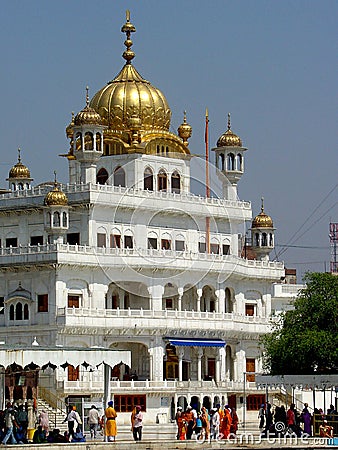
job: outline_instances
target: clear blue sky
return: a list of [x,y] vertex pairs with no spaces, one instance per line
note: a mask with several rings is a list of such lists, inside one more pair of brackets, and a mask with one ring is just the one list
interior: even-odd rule
[[301,228],[297,236],[305,232],[293,245],[321,248],[290,248],[280,257],[288,267],[296,267],[300,275],[306,270],[323,270],[330,259],[328,229],[330,220],[338,222],[337,187],[337,41],[338,2],[334,0],[230,1],[173,0],[167,1],[47,0],[2,0],[0,20],[1,151],[0,186],[5,187],[9,169],[16,162],[18,145],[22,148],[22,160],[29,167],[36,183],[53,178],[53,171],[57,170],[60,181],[67,182],[67,161],[57,155],[67,151],[68,145],[64,132],[72,111],[78,112],[85,104],[85,86],[89,84],[91,96],[119,72],[123,64],[124,36],[119,30],[125,21],[125,9],[130,8],[132,22],[138,31],[133,35],[135,57],[134,64],[141,74],[165,94],[172,110],[172,131],[177,129],[185,109],[194,133],[189,145],[192,153],[204,154],[204,114],[207,106],[210,114],[210,139],[212,147],[226,128],[226,115],[232,113],[232,128],[242,139],[248,150],[246,154],[246,172],[239,185],[239,198],[252,201],[255,215],[259,212],[261,195],[265,197],[265,210],[275,219],[277,245],[287,244],[295,232]]

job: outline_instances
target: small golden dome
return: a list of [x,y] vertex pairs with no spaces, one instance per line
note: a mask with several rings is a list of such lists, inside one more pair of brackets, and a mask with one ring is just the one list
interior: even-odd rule
[[141,130],[146,131],[168,131],[170,126],[171,111],[163,93],[140,75],[131,62],[135,55],[131,49],[132,41],[129,34],[136,31],[135,27],[130,22],[129,11],[127,11],[127,17],[126,24],[122,27],[121,31],[126,33],[127,37],[124,43],[128,49],[123,53],[123,57],[126,61],[125,65],[117,76],[105,86],[96,93],[90,102],[90,106],[102,117],[104,123],[110,130],[117,131],[130,131],[129,119],[135,115],[141,119]]
[[73,136],[74,117],[74,112],[72,112],[72,119],[71,121],[66,128],[66,135],[68,139],[71,139]]
[[9,178],[15,178],[30,179],[31,175],[29,170],[23,163],[22,165],[20,153],[21,151],[19,147],[18,152],[18,162],[10,169],[9,174]]
[[271,217],[264,212],[264,199],[262,198],[261,212],[253,219],[252,224],[252,228],[273,228],[273,221]]
[[75,116],[74,123],[76,126],[87,125],[102,125],[102,120],[100,115],[93,108],[89,106],[89,102],[88,87],[86,87],[86,105],[84,109],[82,110]]
[[183,122],[178,128],[178,134],[182,139],[185,145],[188,145],[188,139],[191,137],[192,133],[192,127],[187,123],[186,118],[186,111],[184,111],[184,117]]
[[44,201],[46,206],[67,206],[68,204],[68,199],[65,193],[61,191],[58,187],[58,183],[56,180],[56,173],[54,172],[55,176],[54,187],[52,191],[48,192],[46,196]]
[[242,147],[242,142],[239,136],[236,135],[231,129],[230,117],[230,113],[228,113],[228,128],[226,132],[220,136],[220,137],[217,142],[217,147],[231,146],[232,147]]

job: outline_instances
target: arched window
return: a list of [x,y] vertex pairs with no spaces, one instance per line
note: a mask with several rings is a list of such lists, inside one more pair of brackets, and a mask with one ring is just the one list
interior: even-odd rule
[[68,226],[67,215],[66,211],[65,213],[64,211],[62,217],[63,217],[63,221],[62,226],[65,228]]
[[102,185],[106,184],[109,177],[108,172],[103,168],[102,168],[98,171],[96,179],[98,184]]
[[15,319],[18,320],[22,320],[22,306],[21,302],[20,302],[16,304],[15,313]]
[[29,320],[29,309],[28,304],[24,304],[24,320]]
[[271,232],[269,235],[269,246],[271,246],[272,248],[273,244],[273,236]]
[[180,177],[179,173],[176,171],[172,174],[171,179],[171,188],[172,192],[179,193],[180,193],[181,188]]
[[81,133],[78,132],[76,135],[76,150],[78,150],[82,149],[82,137]]
[[49,211],[47,214],[47,223],[48,227],[51,227],[52,223],[51,225],[51,214]]
[[166,173],[162,170],[161,170],[158,175],[158,191],[166,191],[167,189],[167,177]]
[[235,158],[234,154],[230,153],[228,156],[228,170],[234,170],[235,168]]
[[19,190],[23,190],[24,188],[23,183],[18,183],[18,188]]
[[14,305],[10,305],[9,314],[9,320],[14,320]]
[[221,170],[224,170],[224,163],[225,159],[224,157],[224,153],[222,153],[220,154],[221,162]]
[[101,141],[102,143],[101,135],[100,133],[96,133],[96,151],[101,151]]
[[59,212],[54,212],[53,217],[53,226],[56,227],[60,227],[60,216]]
[[150,168],[146,168],[144,172],[144,190],[148,190],[153,191],[153,173],[151,169]]
[[94,146],[94,142],[93,135],[91,132],[86,132],[85,135],[85,150],[93,150]]
[[118,186],[125,187],[125,172],[123,168],[121,167],[117,167],[114,171],[114,186]]
[[259,233],[255,233],[255,245],[258,247],[260,245],[259,238]]
[[236,169],[237,171],[241,171],[243,170],[242,165],[242,156],[241,154],[237,154],[236,159]]
[[267,246],[267,235],[266,233],[262,233],[262,246]]

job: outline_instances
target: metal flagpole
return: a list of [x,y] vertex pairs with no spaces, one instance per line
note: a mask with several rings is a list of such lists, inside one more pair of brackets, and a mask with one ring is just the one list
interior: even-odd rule
[[[206,171],[206,197],[210,199],[210,194],[209,173],[209,131],[208,127],[209,121],[208,114],[208,110],[206,107],[205,124],[205,149]],[[206,218],[206,252],[210,254],[210,218],[208,215]]]

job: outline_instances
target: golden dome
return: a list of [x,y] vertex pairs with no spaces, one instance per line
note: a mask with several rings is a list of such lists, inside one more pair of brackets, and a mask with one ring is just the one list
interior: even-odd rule
[[67,206],[68,204],[68,199],[65,193],[58,189],[58,183],[56,180],[56,174],[54,171],[55,175],[54,187],[52,191],[48,192],[46,196],[44,201],[46,206]]
[[96,93],[90,102],[90,107],[100,114],[104,124],[111,130],[118,131],[130,131],[130,124],[129,120],[132,116],[137,117],[141,120],[141,125],[140,129],[143,131],[168,131],[170,125],[171,111],[163,93],[140,75],[131,62],[134,57],[134,53],[130,48],[133,42],[130,38],[130,34],[136,31],[134,25],[130,24],[129,13],[127,10],[127,20],[121,31],[126,33],[127,37],[124,43],[127,48],[123,54],[126,63],[118,75],[105,86]]
[[188,139],[191,137],[192,133],[192,127],[187,123],[186,118],[186,111],[184,111],[184,117],[183,122],[178,128],[178,134],[182,139],[185,145],[188,145]]
[[228,128],[226,132],[220,136],[220,137],[217,142],[217,147],[231,146],[232,147],[242,147],[242,142],[239,136],[238,136],[231,130],[230,117],[230,113],[228,113]]
[[29,170],[21,161],[20,151],[21,151],[19,147],[18,152],[18,162],[10,169],[9,174],[9,179],[15,178],[30,179],[31,175]]
[[86,104],[85,108],[80,111],[75,117],[74,119],[74,123],[76,126],[87,125],[102,125],[102,120],[100,115],[91,107],[89,105],[88,87],[85,89],[87,90],[86,99]]
[[252,224],[252,228],[273,228],[273,221],[271,217],[264,212],[264,199],[262,198],[261,212],[253,219]]
[[72,112],[72,119],[71,121],[66,128],[66,135],[68,139],[71,139],[73,136],[74,117],[74,112]]

